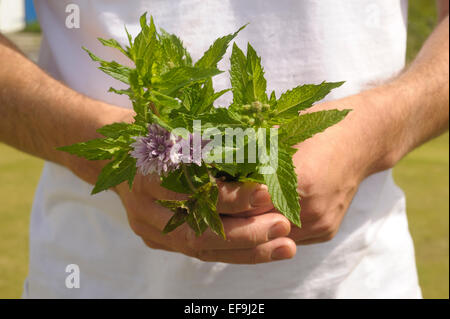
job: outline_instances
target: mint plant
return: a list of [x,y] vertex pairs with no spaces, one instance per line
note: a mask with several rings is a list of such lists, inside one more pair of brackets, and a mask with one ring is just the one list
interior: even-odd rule
[[[221,220],[216,208],[218,197],[217,180],[261,183],[267,185],[274,207],[296,226],[301,227],[297,177],[292,159],[296,145],[342,120],[350,110],[328,110],[299,115],[300,111],[308,109],[316,102],[324,98],[331,90],[341,86],[344,82],[326,82],[299,86],[287,91],[277,98],[274,91],[268,96],[261,59],[251,45],[247,46],[246,54],[234,43],[232,49],[230,74],[231,88],[217,92],[213,88],[212,78],[223,71],[216,69],[231,42],[245,26],[233,33],[217,39],[198,61],[194,62],[179,37],[162,30],[157,31],[152,16],[149,23],[145,14],[140,17],[141,32],[133,39],[125,28],[129,42],[124,48],[114,39],[98,39],[102,44],[118,50],[133,62],[134,67],[128,67],[113,61],[104,61],[85,48],[91,59],[100,64],[100,70],[129,86],[126,90],[110,88],[110,92],[128,96],[132,102],[135,114],[133,123],[113,123],[97,130],[105,137],[62,147],[57,149],[91,160],[111,160],[102,170],[92,191],[95,194],[127,181],[131,190],[136,173],[157,175],[163,187],[176,192],[190,195],[187,200],[179,201],[158,200],[159,204],[169,209],[174,213],[163,231],[167,234],[186,222],[199,236],[209,227],[217,235],[226,238]],[[229,107],[216,107],[213,102],[231,89],[234,99]],[[245,132],[239,139],[235,132]],[[251,151],[252,147],[257,150],[258,156]]]

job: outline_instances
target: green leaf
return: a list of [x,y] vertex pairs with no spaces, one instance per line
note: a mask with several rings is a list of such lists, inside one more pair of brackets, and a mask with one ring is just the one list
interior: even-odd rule
[[295,225],[299,227],[301,226],[300,219],[300,211],[299,196],[297,192],[297,176],[295,172],[295,168],[293,164],[291,155],[281,149],[278,152],[278,162],[276,166],[272,160],[270,164],[277,170],[271,174],[262,174],[266,185],[268,186],[268,190],[271,196],[272,201],[276,209],[278,210]]
[[345,82],[323,82],[318,85],[310,84],[299,86],[282,94],[280,98],[277,102],[276,115],[279,117],[284,117],[288,116],[297,115],[299,111],[306,109],[312,106],[314,102],[318,101],[322,99],[333,89],[341,86]]
[[246,177],[239,177],[239,179],[237,179],[241,182],[250,182],[254,183],[265,184],[264,176],[261,174],[255,173],[253,173]]
[[147,129],[144,127],[135,124],[131,124],[122,122],[115,122],[117,123],[110,124],[102,127],[97,130],[97,132],[109,138],[116,139],[123,135],[134,136],[142,136],[147,134]]
[[125,90],[121,90],[110,87],[108,91],[108,92],[112,92],[119,95],[127,95],[132,99],[134,97],[134,93],[133,92],[130,88]]
[[239,32],[248,25],[244,25],[236,32],[217,39],[209,48],[200,59],[196,62],[195,66],[203,68],[216,68],[218,63],[223,57],[227,49],[230,42],[236,37]]
[[136,172],[136,161],[133,157],[129,156],[126,151],[119,156],[105,166],[102,170],[98,178],[94,188],[91,193],[92,195],[108,189],[117,185],[125,181],[128,181],[131,190],[132,185]]
[[131,35],[128,31],[127,27],[125,26],[124,25],[125,32],[126,32],[129,44],[128,50],[127,50],[130,54],[130,58],[133,59],[133,57],[130,52],[132,51],[133,47],[133,40]]
[[215,100],[230,90],[231,89],[226,89],[215,93],[213,86],[212,79],[208,78],[204,83],[196,83],[190,86],[186,87],[181,90],[181,99],[183,104],[190,114],[194,116],[201,113],[207,113],[213,109],[213,104]]
[[131,59],[132,58],[128,51],[123,48],[117,40],[113,39],[108,39],[108,40],[101,38],[97,38],[103,45],[109,47],[117,49],[125,55]]
[[250,101],[254,101],[267,102],[268,100],[266,93],[266,81],[264,77],[264,72],[261,63],[261,58],[257,56],[256,52],[248,42],[247,53],[247,72],[249,73],[251,80],[250,92],[248,94],[251,99]]
[[198,210],[199,214],[210,228],[216,234],[226,240],[226,237],[222,221],[216,208],[218,197],[218,190],[217,186],[210,183],[208,183],[198,192],[207,194],[207,196],[200,196],[197,201],[195,208]]
[[244,124],[240,121],[239,116],[233,112],[225,108],[214,108],[211,113],[206,113],[198,115],[195,119],[202,121],[202,130],[204,130],[211,127],[222,128],[243,127]]
[[169,115],[172,110],[177,109],[181,106],[181,103],[177,100],[176,99],[166,95],[154,90],[150,90],[152,91],[148,91],[148,99],[154,103],[160,115]]
[[167,174],[162,180],[160,185],[165,188],[167,189],[178,193],[191,194],[193,193],[191,189],[189,187],[185,177],[182,169],[180,168]]
[[241,105],[247,103],[246,90],[249,80],[247,72],[247,63],[246,58],[244,54],[240,48],[234,42],[230,60],[231,64],[230,75],[230,79],[232,87],[233,95],[233,104]]
[[269,99],[269,103],[271,107],[272,110],[276,105],[277,101],[275,91],[272,91]]
[[280,142],[287,145],[292,146],[301,142],[311,137],[315,134],[322,132],[327,128],[341,121],[351,110],[325,110],[301,115],[285,124],[280,127]]
[[173,215],[165,226],[162,233],[166,234],[171,232],[186,222],[188,215],[187,210],[180,207],[178,207],[172,211],[174,211]]
[[124,83],[129,84],[130,84],[129,78],[131,70],[130,68],[122,65],[114,61],[109,62],[102,59],[98,57],[88,50],[87,48],[83,47],[84,50],[88,53],[92,60],[100,63],[100,65],[99,69],[105,73],[118,80]]
[[185,86],[187,86],[196,82],[203,81],[222,72],[215,68],[200,68],[185,66],[183,67],[176,67],[171,69],[157,78],[152,79],[152,82],[155,88],[159,89],[163,94],[170,95]]
[[167,33],[164,29],[160,28],[161,33],[159,37],[161,43],[161,47],[163,54],[162,56],[167,66],[172,67],[188,66],[192,66],[192,59],[189,53],[184,47],[182,42],[176,35]]
[[233,93],[233,105],[242,105],[257,101],[265,103],[269,101],[266,92],[266,81],[264,77],[264,72],[261,63],[261,58],[257,56],[256,52],[250,44],[248,44],[247,51],[247,55],[246,57],[240,48],[234,43],[231,58],[231,64],[230,77]]
[[74,144],[69,146],[65,146],[57,148],[57,150],[64,151],[77,156],[85,158],[89,160],[105,160],[110,159],[117,153],[123,150],[123,145],[118,144],[114,139],[95,139],[85,142]]
[[177,201],[179,200],[156,200],[157,203],[173,211],[177,210],[179,208],[187,208],[187,200]]
[[136,66],[136,69],[144,86],[148,87],[151,83],[151,79],[154,75],[153,73],[159,68],[154,68],[155,64],[160,67],[162,67],[161,63],[162,51],[160,42],[158,40],[158,35],[154,24],[153,17],[151,17],[149,26],[147,23],[146,13],[140,17],[141,31],[136,37],[133,44],[132,49],[130,49],[130,53]]
[[191,209],[186,219],[187,224],[195,231],[196,235],[197,236],[201,236],[207,228],[208,226],[200,214],[200,212],[196,209]]

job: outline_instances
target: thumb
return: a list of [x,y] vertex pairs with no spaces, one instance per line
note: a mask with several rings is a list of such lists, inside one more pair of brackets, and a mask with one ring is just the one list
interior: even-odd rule
[[219,213],[226,214],[234,214],[251,211],[258,210],[266,211],[272,209],[273,207],[266,185],[254,183],[229,182],[217,181],[219,192],[217,208]]

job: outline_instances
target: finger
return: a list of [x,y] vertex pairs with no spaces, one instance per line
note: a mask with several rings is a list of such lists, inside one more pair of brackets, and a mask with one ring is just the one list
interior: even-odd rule
[[236,217],[242,218],[247,217],[257,216],[262,214],[271,213],[276,213],[280,214],[274,207],[270,206],[268,207],[262,207],[240,213],[233,214],[229,215],[225,215],[224,213],[224,216],[233,217],[235,218]]
[[164,245],[159,244],[150,239],[146,239],[142,238],[143,242],[150,248],[155,249],[169,251],[174,252],[174,250]]
[[326,231],[321,233],[321,235],[313,236],[310,237],[306,239],[302,239],[296,240],[295,241],[297,245],[307,245],[321,243],[327,242],[333,239],[336,234],[339,230],[337,229],[333,231]]
[[[207,250],[217,250],[236,249],[253,248],[258,245],[269,241],[275,238],[284,237],[290,233],[290,223],[283,215],[276,213],[269,213],[263,215],[247,218],[222,217],[226,237],[226,241],[208,228],[201,236],[197,236],[193,230],[186,224],[184,224],[168,234],[163,234],[161,230],[161,226],[154,226],[155,217],[145,219],[145,215],[134,221],[132,227],[135,233],[144,238],[150,239],[156,243],[194,255],[196,251]],[[162,217],[159,221],[165,221],[166,217]],[[171,214],[170,210],[167,215]]]
[[219,213],[226,214],[231,214],[240,213],[260,208],[269,208],[273,207],[270,197],[270,195],[267,190],[267,186],[255,183],[226,182],[218,181],[217,183],[219,190],[219,195],[217,207]]
[[323,219],[318,221],[302,224],[302,228],[295,227],[291,227],[291,231],[288,237],[292,239],[297,243],[301,243],[305,244],[311,242],[311,243],[318,242],[322,242],[331,239],[336,231],[332,226],[332,224],[326,220]]
[[295,226],[291,227],[291,231],[289,235],[287,236],[296,242],[317,238],[321,236],[321,234],[316,231],[312,223],[302,223],[302,227],[300,228]]
[[295,241],[296,245],[309,245],[322,243],[326,242],[330,240],[330,238],[324,237],[320,237],[316,238],[310,239]]
[[201,236],[197,237],[193,235],[187,238],[190,246],[195,250],[219,250],[242,249],[253,248],[258,245],[269,241],[276,238],[287,236],[290,232],[290,223],[282,214],[273,213],[247,218],[222,217],[226,239],[225,241],[210,230],[212,229],[207,229]]
[[196,257],[202,261],[215,262],[220,262],[236,264],[253,264],[264,263],[278,260],[289,259],[295,256],[296,250],[296,245],[292,240],[284,237],[285,238],[279,238],[274,240],[257,246],[257,247],[249,249],[223,250],[209,250],[201,251]]

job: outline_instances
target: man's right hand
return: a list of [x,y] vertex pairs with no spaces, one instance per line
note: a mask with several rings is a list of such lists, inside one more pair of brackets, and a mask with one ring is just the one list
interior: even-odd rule
[[296,245],[292,240],[286,237],[290,232],[290,223],[285,217],[278,213],[268,213],[250,217],[238,217],[226,216],[246,212],[266,212],[273,208],[269,195],[266,189],[256,184],[228,183],[218,182],[219,194],[218,209],[221,214],[227,240],[219,237],[209,229],[201,236],[196,236],[194,231],[186,223],[166,235],[161,232],[173,213],[155,202],[157,199],[174,200],[186,199],[185,195],[172,192],[160,186],[157,178],[146,177],[138,174],[135,179],[132,192],[125,182],[115,188],[126,209],[130,226],[135,233],[151,248],[181,253],[204,261],[240,264],[255,264],[291,258],[296,254]]

